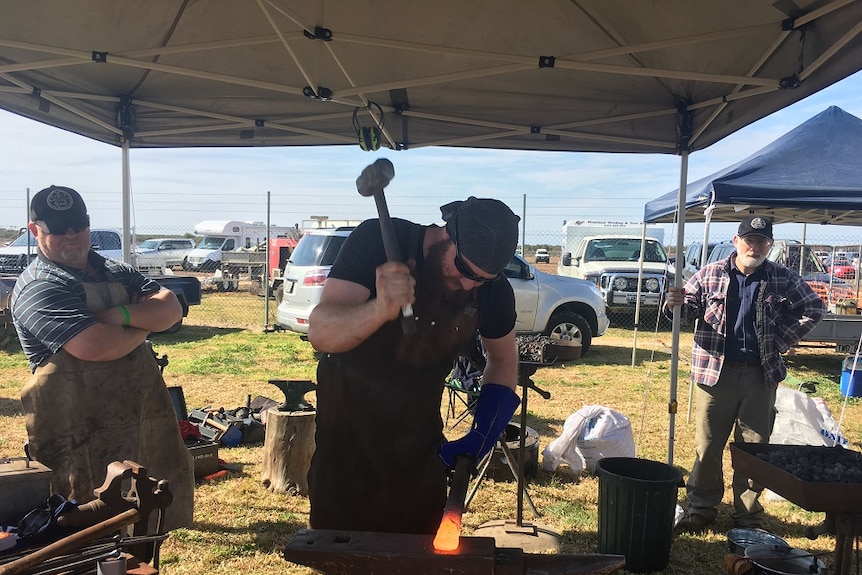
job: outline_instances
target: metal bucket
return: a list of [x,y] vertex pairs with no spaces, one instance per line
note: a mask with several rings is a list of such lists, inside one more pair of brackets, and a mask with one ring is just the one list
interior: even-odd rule
[[744,555],[746,549],[753,545],[763,544],[788,546],[786,542],[776,535],[761,530],[742,528],[734,528],[727,532],[728,548],[730,552],[740,555]]
[[745,551],[745,555],[764,575],[822,575],[825,571],[825,564],[814,555],[806,551],[784,545],[759,544],[749,546]]

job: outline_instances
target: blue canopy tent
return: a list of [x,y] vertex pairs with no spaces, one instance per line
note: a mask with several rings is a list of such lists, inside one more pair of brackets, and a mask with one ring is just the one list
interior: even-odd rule
[[[686,186],[683,179],[679,189],[656,198],[645,205],[644,222],[705,221],[702,262],[706,260],[710,221],[738,222],[747,212],[770,216],[776,223],[804,223],[858,225],[862,223],[862,120],[833,105],[742,161]],[[671,363],[678,362],[678,324],[675,319]],[[680,218],[676,209],[684,203],[685,209]],[[678,254],[682,244],[682,236],[677,240]],[[688,404],[691,410],[691,389]]]
[[[742,161],[687,186],[685,205],[686,221],[739,221],[746,211],[771,216],[776,223],[802,223],[862,225],[862,120],[833,105]],[[644,222],[674,222],[678,204],[679,189],[647,202]]]

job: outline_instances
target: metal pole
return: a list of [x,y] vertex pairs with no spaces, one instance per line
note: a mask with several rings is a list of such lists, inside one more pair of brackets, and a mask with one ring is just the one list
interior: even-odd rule
[[[647,231],[647,222],[643,221],[642,234],[639,260],[636,296],[636,303],[634,319],[634,328],[633,343],[631,361],[631,367],[635,367],[636,360],[637,340],[641,304],[642,284],[644,260],[646,235]],[[660,308],[657,313],[661,313]]]
[[27,186],[26,191],[25,220],[24,218],[25,226],[24,231],[27,235],[27,258],[25,268],[29,265],[32,255],[32,250],[33,246],[31,234],[28,226],[30,219],[30,188]]
[[521,256],[526,258],[525,235],[526,209],[526,194],[523,194],[522,203],[521,231]]
[[267,235],[265,255],[265,260],[263,268],[261,281],[264,283],[265,314],[264,329],[268,328],[270,324],[269,321],[270,316],[269,309],[270,288],[269,275],[270,275],[269,268],[271,244],[270,234],[271,218],[271,191],[267,191],[267,202],[266,217]]
[[[670,391],[668,404],[669,420],[668,449],[668,464],[673,465],[675,433],[675,417],[678,406],[676,394],[678,381],[679,347],[681,316],[681,306],[676,306],[673,310],[671,363],[670,370]],[[682,255],[684,238],[688,160],[689,152],[685,149],[681,154],[680,182],[678,200],[678,221],[676,253]],[[675,276],[675,287],[683,288],[682,275],[679,271]]]
[[123,236],[122,256],[125,263],[131,263],[131,236],[130,232],[131,222],[130,162],[129,155],[130,146],[128,139],[123,139],[121,144],[122,170],[122,214]]

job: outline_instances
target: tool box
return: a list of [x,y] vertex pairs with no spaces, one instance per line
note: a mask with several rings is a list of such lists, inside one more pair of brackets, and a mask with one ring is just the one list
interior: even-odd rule
[[[206,439],[186,439],[185,442],[194,463],[194,475],[196,479],[215,473],[219,470],[218,451],[219,442]],[[183,391],[181,386],[169,386],[168,389],[178,420],[188,420],[188,413]]]
[[52,470],[42,464],[22,456],[4,459],[0,457],[0,525],[16,525],[22,517],[37,507],[43,506],[51,493],[51,483]]

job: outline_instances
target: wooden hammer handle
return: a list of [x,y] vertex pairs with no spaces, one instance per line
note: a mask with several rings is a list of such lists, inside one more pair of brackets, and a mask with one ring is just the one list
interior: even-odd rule
[[58,556],[66,554],[80,548],[89,543],[106,536],[126,526],[137,522],[139,518],[138,509],[130,509],[113,517],[70,535],[14,561],[0,565],[0,575],[16,575],[26,572],[39,563]]
[[[384,248],[388,261],[402,262],[400,250],[385,198],[382,189],[373,191],[373,196],[376,204],[381,232]],[[401,321],[403,330],[405,334],[416,333],[416,328],[413,313],[412,304],[406,304],[402,309]]]

